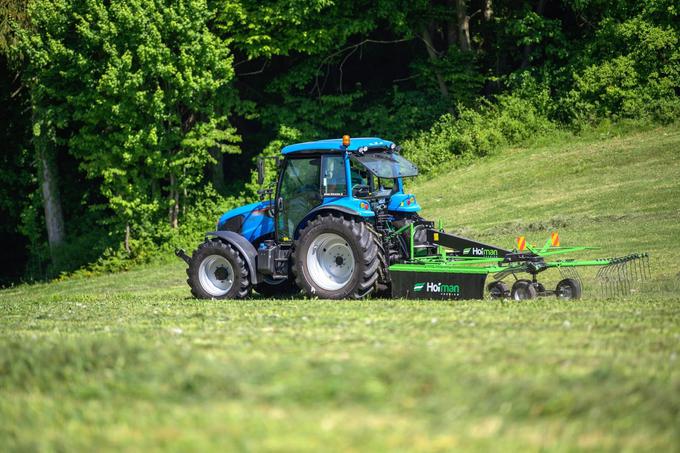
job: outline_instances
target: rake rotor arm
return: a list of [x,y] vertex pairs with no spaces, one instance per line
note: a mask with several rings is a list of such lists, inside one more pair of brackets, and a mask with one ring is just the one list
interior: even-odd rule
[[513,252],[509,250],[460,236],[434,229],[427,229],[427,241],[433,244],[454,250],[457,254],[466,257],[505,257]]

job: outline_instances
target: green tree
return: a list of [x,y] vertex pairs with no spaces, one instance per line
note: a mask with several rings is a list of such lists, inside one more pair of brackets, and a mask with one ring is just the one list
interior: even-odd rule
[[129,233],[129,228],[156,221],[165,211],[171,228],[177,226],[182,206],[200,193],[206,167],[215,162],[214,151],[236,153],[238,138],[227,117],[236,102],[231,85],[233,76],[232,59],[227,42],[216,37],[209,29],[210,15],[205,0],[130,0],[126,2],[58,0],[34,0],[29,7],[33,30],[24,32],[21,49],[26,56],[25,79],[32,93],[36,137],[54,139],[76,157],[87,177],[96,182],[116,216],[118,228]]

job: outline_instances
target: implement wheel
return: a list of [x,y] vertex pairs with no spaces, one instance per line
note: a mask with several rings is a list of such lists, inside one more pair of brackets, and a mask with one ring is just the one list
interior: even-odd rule
[[523,300],[527,300],[536,298],[538,294],[537,290],[534,286],[531,281],[527,280],[518,280],[513,284],[511,292],[511,298],[518,301]]
[[332,215],[318,217],[309,222],[300,232],[299,239],[294,242],[293,268],[296,278],[296,284],[308,295],[326,299],[363,298],[373,291],[379,276],[380,259],[378,247],[367,225],[360,221]]
[[577,280],[568,278],[562,280],[557,284],[556,291],[556,295],[559,299],[566,300],[571,300],[580,299],[582,291],[581,286]]
[[491,299],[499,299],[505,297],[510,292],[507,284],[501,281],[495,281],[488,284],[487,287],[488,292]]

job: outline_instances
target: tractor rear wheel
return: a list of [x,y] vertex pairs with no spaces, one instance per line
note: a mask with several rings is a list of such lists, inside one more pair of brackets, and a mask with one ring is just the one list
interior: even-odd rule
[[378,247],[368,226],[363,222],[332,215],[318,216],[309,222],[300,232],[299,239],[295,241],[293,257],[293,271],[296,277],[296,284],[308,295],[327,299],[362,298],[374,291],[379,275],[380,260]]
[[191,288],[192,295],[200,299],[238,299],[247,297],[251,289],[248,273],[245,262],[239,253],[230,245],[218,239],[207,240],[197,248],[192,255],[189,267],[186,272],[188,276],[187,282]]

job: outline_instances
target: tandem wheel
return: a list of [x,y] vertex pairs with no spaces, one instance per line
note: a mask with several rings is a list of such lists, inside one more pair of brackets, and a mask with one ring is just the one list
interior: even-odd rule
[[523,300],[535,299],[538,295],[538,291],[534,284],[529,280],[523,280],[518,280],[513,284],[511,292],[511,298],[518,301]]
[[559,299],[564,300],[575,300],[581,298],[582,288],[580,284],[576,279],[567,278],[562,280],[558,283],[556,287],[555,294]]
[[501,281],[495,281],[488,284],[487,287],[488,292],[491,299],[500,299],[505,297],[510,294],[509,288],[505,282]]

